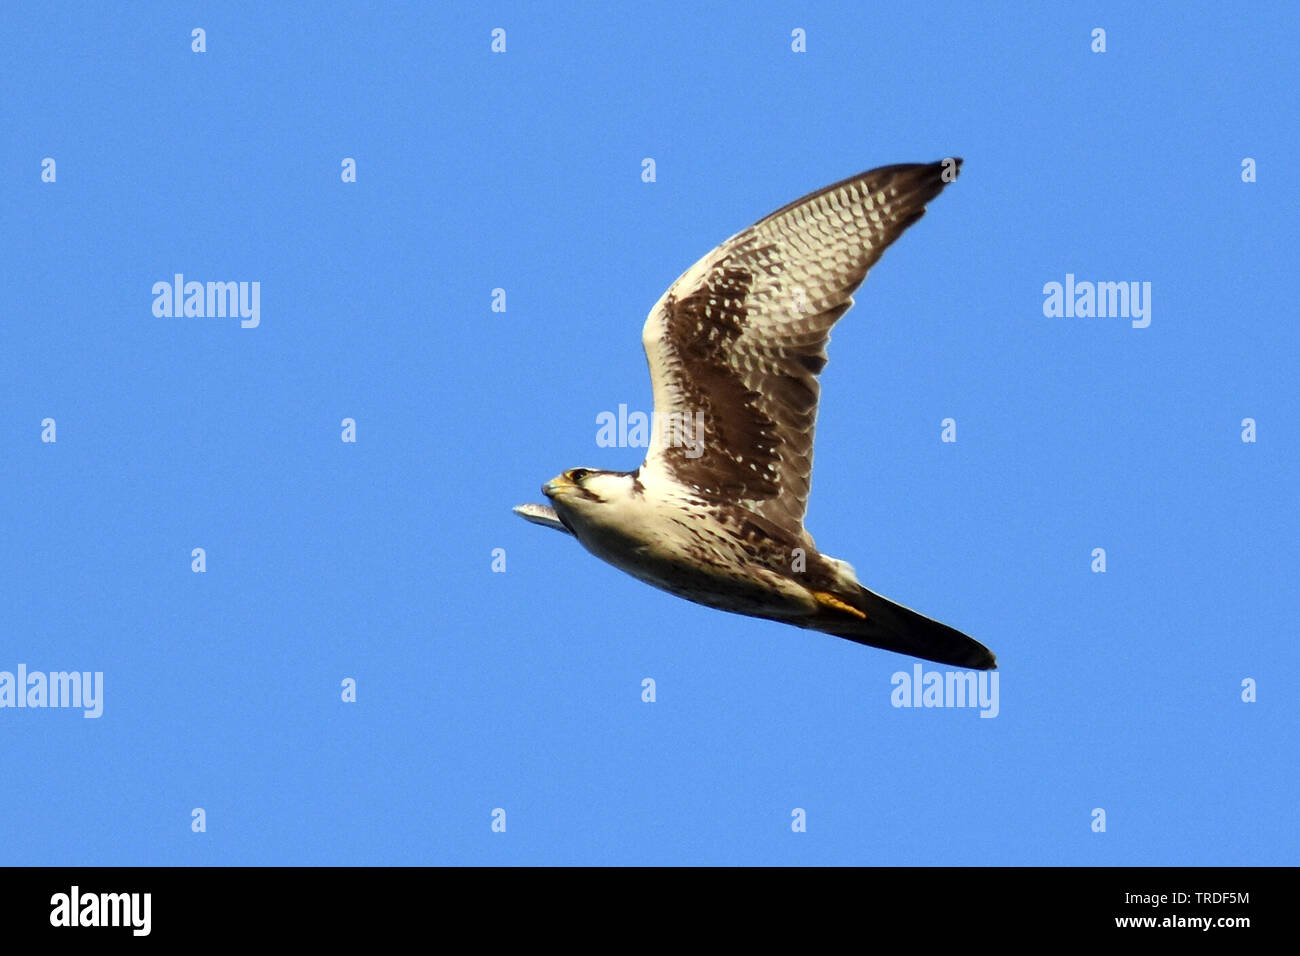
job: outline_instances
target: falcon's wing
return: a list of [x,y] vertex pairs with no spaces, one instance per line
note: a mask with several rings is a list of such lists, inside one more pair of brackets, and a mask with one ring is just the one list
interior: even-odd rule
[[[851,295],[886,248],[923,214],[926,203],[957,175],[960,158],[931,163],[887,166],[859,174],[789,204],[718,246],[679,278],[650,311],[642,335],[652,380],[656,421],[655,433],[643,468],[662,471],[705,496],[743,506],[785,529],[801,535],[812,470],[813,438],[819,391],[817,377],[827,361],[825,349],[831,326],[853,305]],[[702,422],[701,445],[696,443],[696,426]]]
[[529,503],[517,505],[512,509],[514,513],[522,517],[527,521],[557,530],[567,534],[572,534],[568,527],[564,525],[554,509],[546,505]]

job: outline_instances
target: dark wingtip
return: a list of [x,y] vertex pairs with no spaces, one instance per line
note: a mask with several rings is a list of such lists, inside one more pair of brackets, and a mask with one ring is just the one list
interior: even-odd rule
[[994,653],[980,642],[950,626],[929,618],[858,585],[856,607],[866,618],[850,622],[839,620],[831,627],[818,628],[840,637],[856,642],[955,667],[983,670],[997,669],[998,663]]
[[979,670],[997,670],[998,664],[995,654],[980,642],[947,626],[933,622],[948,633],[949,643],[935,657],[925,653],[916,654],[927,659],[957,667]]
[[949,156],[936,161],[925,167],[928,175],[939,177],[939,183],[940,189],[958,179],[963,163],[963,158]]

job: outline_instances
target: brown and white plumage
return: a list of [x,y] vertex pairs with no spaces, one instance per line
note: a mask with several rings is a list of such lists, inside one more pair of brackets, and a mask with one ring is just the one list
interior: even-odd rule
[[[819,385],[816,377],[827,363],[826,347],[831,327],[854,304],[851,297],[885,249],[924,213],[925,204],[944,187],[943,164],[886,166],[837,183],[791,203],[721,244],[682,275],[652,309],[641,333],[654,385],[655,415],[704,411],[706,455],[690,459],[687,447],[656,442],[647,456],[646,467],[667,468],[680,482],[703,487],[792,531],[801,530],[810,486]],[[954,178],[961,161],[954,158],[948,168]]]
[[815,629],[863,643],[967,667],[996,667],[992,653],[971,638],[861,588],[850,565],[819,553],[802,524],[810,487],[819,384],[831,327],[852,306],[852,295],[886,248],[924,213],[925,205],[956,177],[960,159],[882,167],[836,183],[785,206],[719,245],[678,278],[651,311],[642,330],[658,422],[699,422],[702,432],[688,443],[672,427],[657,427],[644,464],[633,474],[573,469],[543,486],[555,510],[532,504],[515,509],[529,520],[570,532],[594,554],[651,584],[702,604]]

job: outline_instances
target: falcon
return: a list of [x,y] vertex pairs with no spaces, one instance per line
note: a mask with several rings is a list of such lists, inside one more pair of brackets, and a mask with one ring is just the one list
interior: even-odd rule
[[574,467],[541,486],[551,505],[517,505],[514,512],[535,523],[573,535],[592,554],[650,585],[712,608],[795,625],[871,646],[964,668],[996,668],[995,656],[977,640],[862,587],[850,563],[820,553],[803,525],[811,478],[815,420],[830,328],[853,305],[852,295],[887,247],[923,215],[927,203],[955,178],[962,160],[954,158],[931,163],[886,166],[859,174],[800,198],[720,244],[677,279],[651,310],[641,333],[652,380],[655,422],[645,461],[632,473]]

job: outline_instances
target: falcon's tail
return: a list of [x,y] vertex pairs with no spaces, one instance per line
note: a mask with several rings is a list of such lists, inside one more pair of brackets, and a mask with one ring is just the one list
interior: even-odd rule
[[823,607],[820,614],[808,626],[855,642],[958,667],[984,670],[997,668],[996,656],[984,645],[951,627],[929,618],[859,586],[857,594],[818,595]]

